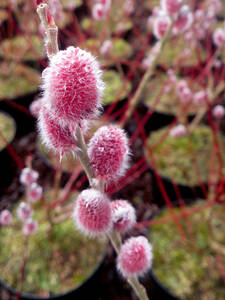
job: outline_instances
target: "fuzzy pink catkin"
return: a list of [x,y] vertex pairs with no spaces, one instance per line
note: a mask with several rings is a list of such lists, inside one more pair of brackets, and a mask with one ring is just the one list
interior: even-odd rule
[[35,100],[30,104],[29,109],[32,115],[37,118],[39,115],[39,113],[41,109],[42,103],[41,99],[37,99]]
[[225,113],[225,108],[221,105],[217,105],[213,108],[212,112],[213,116],[217,119],[222,119],[224,117]]
[[100,54],[104,56],[108,55],[111,50],[112,50],[113,46],[112,41],[110,40],[105,40],[102,45],[100,49]]
[[174,15],[178,13],[181,7],[182,1],[183,0],[161,0],[160,2],[161,6],[165,12],[166,12],[171,15]]
[[153,22],[153,32],[155,36],[159,39],[161,39],[164,35],[169,27],[171,22],[170,18],[167,16],[158,16],[160,17],[156,17]]
[[113,226],[116,231],[123,233],[128,231],[133,227],[136,222],[136,215],[134,207],[127,201],[125,200],[116,200],[112,202],[111,201],[112,218],[113,222]]
[[92,9],[92,15],[95,20],[101,20],[105,19],[106,15],[106,11],[104,6],[100,3],[98,3],[94,5]]
[[112,180],[116,180],[124,174],[128,167],[129,152],[128,141],[126,134],[123,130],[116,126],[111,125],[109,126],[103,126],[98,129],[90,140],[88,146],[88,155],[90,159],[91,164],[96,176],[102,180],[106,182]]
[[76,47],[71,46],[64,50],[60,51],[52,57],[49,67],[46,68],[42,75],[43,79],[44,100],[46,105],[51,112],[55,119],[63,125],[70,125],[74,126],[84,120],[95,118],[101,106],[101,99],[104,88],[104,84],[101,78],[102,76],[102,72],[96,59],[88,52]]
[[176,34],[182,33],[188,29],[189,29],[193,21],[193,15],[190,11],[188,6],[186,5],[184,5],[181,9],[175,22],[174,21],[173,29],[173,33]]
[[110,202],[106,195],[97,190],[93,189],[88,189],[81,192],[76,199],[75,206],[73,214],[73,219],[78,230],[82,232],[84,235],[88,235],[92,236],[101,235],[105,234],[111,230],[112,226],[112,215],[111,211]]
[[117,260],[117,268],[124,278],[131,277],[142,276],[151,268],[153,256],[152,251],[152,247],[148,241],[143,235],[138,237],[132,237],[125,241],[120,250]]
[[17,216],[19,219],[20,220],[24,222],[25,221],[29,219],[30,217],[31,219],[32,214],[33,214],[31,206],[27,203],[23,202],[21,202],[17,208],[16,212]]
[[53,150],[60,153],[61,154],[68,151],[73,151],[76,147],[74,138],[69,128],[65,124],[64,128],[61,124],[59,124],[57,119],[53,119],[53,117],[49,111],[46,107],[42,107],[42,108],[39,114],[38,125],[39,132],[43,143],[45,144],[48,149]]
[[35,182],[31,184],[28,190],[28,200],[32,203],[34,203],[38,201],[42,197],[43,191],[42,187]]
[[37,231],[38,225],[38,223],[32,219],[30,217],[25,223],[23,226],[22,230],[24,234],[25,235],[29,235],[33,234]]
[[208,97],[208,95],[207,91],[203,90],[196,92],[193,96],[193,103],[198,105],[206,102],[206,101]]
[[170,136],[174,138],[176,138],[184,136],[186,133],[186,127],[184,125],[180,124],[176,126],[170,130]]
[[10,211],[6,209],[2,211],[1,210],[0,217],[0,224],[5,226],[9,225],[12,221],[12,215]]
[[25,185],[29,185],[36,181],[37,180],[39,176],[38,171],[37,173],[34,169],[33,171],[32,169],[27,167],[27,168],[22,169],[19,179],[21,183]]
[[225,46],[225,29],[219,28],[218,28],[214,31],[213,36],[213,41],[216,46],[220,47]]

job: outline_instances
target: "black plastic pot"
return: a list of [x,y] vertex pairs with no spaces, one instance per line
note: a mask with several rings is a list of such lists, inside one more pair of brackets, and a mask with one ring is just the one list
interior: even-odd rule
[[20,295],[20,300],[45,300],[49,299],[56,300],[70,300],[78,299],[76,300],[83,299],[99,299],[101,287],[100,278],[101,273],[103,272],[104,266],[103,262],[106,257],[106,255],[104,255],[102,259],[98,265],[94,270],[90,276],[81,284],[76,288],[67,292],[62,294],[52,295],[48,297],[39,297],[31,294],[21,293],[7,285],[5,282],[0,279],[0,284],[4,290],[5,289],[10,295],[16,296]]
[[181,299],[172,294],[158,279],[154,274],[154,272],[152,271],[145,276],[143,280],[141,280],[145,287],[148,295],[151,300],[181,300]]
[[[164,176],[160,175],[159,176],[167,195],[173,204],[174,203],[176,202],[181,198],[184,200],[190,199],[194,199],[203,198],[205,197],[204,193],[200,185],[192,186],[185,185],[178,183],[174,183],[168,178]],[[156,198],[156,202],[159,207],[163,207],[165,204],[165,200],[162,192],[159,187],[159,183],[157,179],[157,177],[153,169],[150,166],[149,171],[152,176],[152,180],[153,196],[155,200]],[[203,184],[206,193],[208,188],[207,184]]]
[[31,115],[29,111],[29,107],[31,103],[35,98],[38,94],[37,90],[36,92],[30,93],[16,98],[11,100],[1,100],[0,103],[0,110],[5,112],[11,115],[14,119],[16,123],[17,127],[17,134],[18,136],[22,136],[27,134],[35,130],[35,118]]
[[[0,189],[4,188],[5,187],[12,181],[13,176],[13,172],[14,166],[12,158],[10,154],[10,146],[14,139],[16,135],[17,131],[16,123],[14,122],[14,130],[15,128],[14,136],[12,139],[12,141],[7,144],[5,148],[0,151],[0,163],[1,167],[0,178]],[[12,117],[3,111],[4,114],[7,115],[14,121],[14,120]]]

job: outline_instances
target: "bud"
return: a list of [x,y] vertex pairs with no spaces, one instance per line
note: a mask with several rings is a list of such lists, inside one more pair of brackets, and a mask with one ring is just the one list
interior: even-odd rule
[[136,216],[134,207],[127,201],[123,200],[117,200],[112,202],[111,203],[112,215],[113,225],[115,230],[122,233],[129,231],[133,227],[136,222]]
[[105,234],[111,230],[112,224],[112,216],[111,211],[110,202],[106,195],[97,190],[93,189],[88,189],[81,192],[78,196],[75,203],[75,208],[73,214],[73,219],[79,231],[86,235],[96,236],[97,235],[101,235]]
[[193,102],[198,105],[204,103],[205,103],[208,98],[208,94],[207,91],[202,90],[198,92],[196,92],[193,96]]
[[214,31],[213,36],[213,41],[216,46],[221,47],[225,45],[225,30],[221,28],[218,28]]
[[159,39],[162,38],[167,31],[170,25],[171,21],[169,17],[167,16],[163,16],[165,17],[157,17],[154,19],[153,28],[153,32],[155,36]]
[[39,114],[42,104],[42,103],[41,99],[37,99],[35,100],[30,104],[29,109],[31,113],[34,117],[38,118]]
[[178,14],[181,7],[182,1],[183,0],[161,0],[160,3],[162,8],[166,13],[170,15],[174,15]]
[[22,230],[24,234],[25,235],[29,235],[34,234],[37,230],[38,226],[37,222],[33,220],[31,218],[27,220],[24,225],[22,229]]
[[100,49],[100,53],[103,57],[104,56],[108,55],[111,50],[112,50],[113,46],[111,41],[109,40],[105,40],[102,45]]
[[152,246],[144,236],[140,236],[138,237],[133,237],[127,240],[122,246],[119,254],[117,260],[117,267],[119,271],[125,278],[130,277],[142,276],[151,268],[152,264],[153,255],[152,250]]
[[193,15],[190,11],[188,6],[186,5],[184,5],[181,9],[177,18],[175,22],[174,21],[173,29],[173,33],[176,34],[182,33],[188,29],[189,29],[193,21]]
[[12,215],[10,211],[6,209],[2,211],[1,210],[0,217],[0,224],[3,225],[7,226],[8,225],[12,222]]
[[39,176],[38,172],[35,171],[29,168],[25,168],[23,169],[22,169],[19,180],[20,180],[21,183],[25,185],[29,185],[36,181],[37,180]]
[[95,20],[101,20],[105,19],[106,15],[106,11],[104,7],[101,3],[98,3],[94,5],[92,9],[92,15]]
[[217,119],[221,119],[223,118],[225,114],[225,110],[223,106],[221,105],[217,105],[213,108],[212,112],[213,116]]
[[32,183],[28,190],[28,200],[32,203],[37,202],[42,196],[43,191],[42,187],[35,182],[36,183]]
[[32,209],[30,205],[24,202],[21,202],[18,207],[16,212],[17,214],[17,218],[18,216],[19,220],[24,221],[29,220],[27,219],[31,218],[33,211],[32,213]]
[[174,138],[176,138],[184,136],[186,133],[186,127],[184,125],[180,124],[176,126],[170,130],[170,136]]
[[71,46],[64,50],[60,51],[52,57],[49,67],[47,67],[43,73],[43,80],[44,98],[45,104],[53,116],[53,118],[63,125],[74,126],[82,121],[95,118],[101,105],[101,99],[104,88],[104,84],[101,78],[102,74],[97,61],[89,52]]
[[75,150],[76,146],[75,144],[75,140],[70,130],[67,125],[64,127],[59,124],[57,119],[53,119],[53,117],[50,113],[46,107],[42,107],[42,108],[39,115],[38,123],[38,127],[39,131],[42,141],[46,146],[48,149],[53,150],[60,153],[61,155],[66,152]]
[[88,153],[92,167],[94,171],[96,176],[103,180],[107,182],[111,180],[116,180],[124,174],[128,167],[128,153],[129,155],[128,141],[127,137],[124,131],[118,127],[110,125],[111,126],[103,126],[98,129],[90,140],[88,146]]

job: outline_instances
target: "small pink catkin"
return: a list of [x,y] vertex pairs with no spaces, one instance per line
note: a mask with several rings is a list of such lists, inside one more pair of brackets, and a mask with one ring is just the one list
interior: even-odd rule
[[41,99],[37,99],[35,100],[30,104],[29,109],[32,115],[36,118],[39,116],[40,108],[41,110],[42,103]]
[[5,226],[9,225],[12,221],[12,215],[10,211],[6,209],[2,211],[1,210],[0,217],[0,224]]
[[225,46],[225,29],[219,28],[218,28],[214,31],[213,36],[213,41],[216,46],[220,47]]
[[165,34],[167,30],[170,25],[171,21],[169,17],[167,16],[160,16],[155,18],[154,17],[153,26],[153,32],[155,36],[159,39],[161,39]]
[[213,108],[212,112],[213,116],[217,119],[222,119],[224,117],[225,113],[225,108],[221,105],[217,105]]
[[98,4],[94,4],[94,6],[92,8],[92,15],[95,20],[104,20],[106,16],[106,10],[104,6],[105,5],[100,4],[102,3],[96,3]]
[[116,200],[112,202],[111,203],[112,217],[114,229],[119,232],[123,233],[129,231],[133,227],[136,222],[136,215],[134,207],[127,201],[125,200]]
[[152,250],[152,246],[144,236],[139,236],[137,237],[132,237],[125,241],[120,250],[117,260],[117,268],[124,278],[131,277],[142,276],[151,268],[152,264],[153,255]]
[[123,130],[116,126],[111,125],[109,126],[103,126],[98,129],[90,140],[88,146],[88,153],[92,167],[95,173],[95,175],[106,182],[112,180],[116,180],[124,174],[128,167],[129,152],[128,141],[126,134]]
[[73,214],[73,219],[78,230],[85,235],[95,236],[98,235],[103,235],[110,231],[112,227],[112,215],[111,211],[110,202],[106,195],[97,190],[93,189],[88,189],[81,192],[76,199],[75,206]]
[[170,15],[174,15],[178,14],[182,4],[182,1],[180,0],[161,0],[160,3],[161,6],[164,11]]
[[189,7],[187,5],[183,5],[181,9],[175,22],[174,21],[173,29],[173,33],[176,34],[182,33],[188,29],[189,29],[193,21],[193,15],[190,11]]
[[27,167],[27,168],[22,169],[19,179],[21,183],[25,185],[29,185],[36,181],[37,180],[39,176],[38,172],[36,172],[36,171],[32,169]]
[[102,72],[96,59],[88,52],[76,47],[71,46],[64,50],[60,51],[55,55],[52,58],[49,65],[42,74],[43,80],[44,100],[47,107],[53,116],[60,124],[70,126],[68,125],[74,126],[84,120],[94,119],[98,113],[101,106],[101,99],[105,86],[101,78],[102,76]]
[[103,57],[104,56],[108,55],[111,50],[112,50],[113,46],[112,41],[110,40],[105,40],[102,45],[100,49],[100,53]]
[[28,190],[28,201],[31,201],[29,202],[34,203],[38,201],[42,197],[43,191],[42,187],[35,182],[31,184]]
[[176,138],[184,136],[186,133],[186,127],[182,124],[180,124],[176,126],[170,130],[170,136],[174,138]]
[[38,123],[38,127],[39,131],[42,141],[46,146],[48,149],[53,150],[60,153],[61,154],[68,151],[72,151],[76,148],[75,141],[75,140],[69,128],[65,124],[64,128],[61,124],[59,124],[57,119],[53,119],[53,117],[49,111],[46,107],[42,107],[42,108],[39,115]]
[[208,95],[207,91],[203,90],[196,92],[193,96],[193,103],[197,105],[199,105],[205,103],[208,97]]
[[24,224],[22,230],[24,234],[25,235],[29,235],[33,234],[37,231],[38,227],[38,223],[32,219],[30,217]]
[[31,207],[28,203],[22,202],[21,202],[17,208],[16,212],[18,219],[24,222],[25,221],[32,217],[33,212]]

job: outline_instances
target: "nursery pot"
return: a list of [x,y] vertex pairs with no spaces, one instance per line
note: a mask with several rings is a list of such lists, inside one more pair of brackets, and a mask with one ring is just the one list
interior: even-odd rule
[[14,131],[12,137],[10,141],[8,141],[8,144],[4,146],[5,147],[1,150],[0,151],[0,162],[1,166],[0,181],[0,188],[3,188],[9,184],[13,177],[13,169],[14,167],[12,158],[10,154],[10,146],[15,137],[16,133],[16,124],[13,118],[8,114],[4,112],[0,111],[0,113],[4,115],[8,118],[9,118],[12,123],[12,124]]
[[[193,186],[185,185],[178,183],[174,182],[174,184],[169,178],[162,175],[159,175],[161,181],[166,192],[172,203],[176,203],[179,199],[180,197],[185,201],[188,199],[194,199],[203,198],[204,194],[202,189],[200,185]],[[157,205],[162,208],[165,204],[165,200],[163,196],[162,192],[159,187],[158,181],[154,171],[153,168],[149,167],[149,172],[151,173],[153,182],[152,184],[153,188],[153,195],[154,199],[157,199]],[[206,191],[207,191],[207,184],[203,184]],[[177,194],[176,187],[178,191],[178,193]]]
[[29,106],[34,99],[38,92],[33,92],[35,93],[30,93],[26,95],[20,96],[12,100],[3,101],[0,101],[0,110],[4,111],[9,114],[13,117],[16,123],[17,127],[17,135],[22,136],[34,131],[35,127],[35,121],[34,117],[30,114],[29,110]]
[[[207,211],[204,210],[211,208],[204,205],[204,200],[198,201],[189,198],[185,201],[188,206],[193,206],[193,208],[200,209],[190,214],[187,218],[187,222],[184,222],[183,216],[178,220],[185,231],[187,235],[189,225],[193,231],[189,237],[190,237],[195,246],[191,251],[187,242],[188,248],[181,243],[179,245],[177,240],[182,239],[178,233],[174,236],[177,231],[176,227],[173,223],[163,224],[158,223],[151,225],[157,227],[149,229],[149,237],[153,236],[151,240],[156,261],[154,267],[154,259],[152,271],[147,274],[143,280],[151,300],[165,299],[163,300],[181,300],[187,298],[192,299],[203,299],[205,294],[206,299],[223,299],[223,295],[224,287],[221,275],[219,271],[217,276],[211,274],[211,278],[206,275],[215,266],[212,262],[206,265],[207,258],[215,256],[216,251],[211,244],[209,234]],[[221,212],[220,204],[215,204],[215,210],[213,214],[217,222],[213,226],[213,230],[216,230],[217,241],[222,241],[220,239],[223,234],[223,227],[224,213]],[[157,212],[155,218],[161,214],[169,212],[167,206]],[[162,267],[159,273],[164,279],[159,279],[155,269]],[[168,284],[171,285],[171,289],[166,287],[163,280],[167,280]],[[168,280],[168,273],[172,277]],[[184,278],[179,274],[183,272]],[[179,204],[174,203],[174,208]],[[166,214],[161,217],[171,216]],[[191,274],[196,274],[193,278]],[[214,263],[217,261],[214,258]],[[187,277],[190,280],[187,282]],[[173,242],[173,236],[175,240]]]
[[76,288],[65,293],[60,294],[52,295],[48,297],[43,297],[35,296],[31,294],[21,293],[18,291],[7,285],[4,281],[0,279],[0,284],[2,287],[4,289],[11,295],[15,296],[20,295],[20,300],[43,300],[47,299],[58,300],[69,299],[67,300],[78,299],[95,299],[97,300],[99,298],[100,288],[100,275],[103,271],[103,262],[105,258],[105,256],[104,255],[102,259],[100,262],[89,277],[85,279],[83,283],[82,283],[77,287]]

